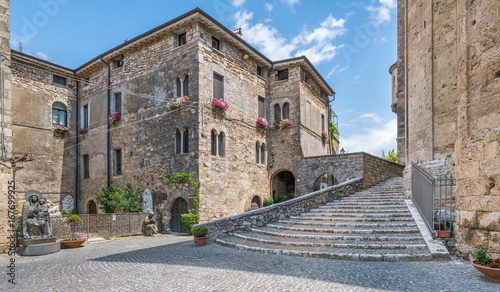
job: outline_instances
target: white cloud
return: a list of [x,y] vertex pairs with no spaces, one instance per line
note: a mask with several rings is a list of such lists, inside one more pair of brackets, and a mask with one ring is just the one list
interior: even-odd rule
[[340,65],[336,65],[328,74],[326,77],[326,79],[329,79],[331,76]]
[[[371,120],[373,122],[378,123],[382,122],[381,118],[375,113],[365,113],[359,116],[360,121],[361,120]],[[356,76],[355,79],[357,79],[358,76]]]
[[341,146],[348,152],[367,152],[381,157],[382,149],[386,152],[397,148],[396,143],[397,123],[397,119],[395,118],[379,127],[365,128],[362,133],[352,135],[346,138],[340,138]]
[[270,3],[265,3],[264,8],[265,6],[265,10],[269,11],[269,12],[273,10],[273,5]]
[[376,24],[381,24],[387,22],[388,22],[392,19],[391,13],[394,8],[396,8],[396,0],[379,0],[380,6],[371,5],[365,8],[371,13],[370,17],[374,20]]
[[250,22],[253,18],[253,13],[245,11],[239,11],[233,16],[236,21],[236,26],[242,28],[243,36],[245,40],[254,45],[270,58],[275,60],[289,58],[292,56],[298,56],[305,55],[313,64],[318,64],[324,61],[331,60],[336,54],[339,47],[332,44],[332,41],[338,36],[343,34],[347,31],[344,27],[345,19],[337,19],[330,15],[316,28],[310,31],[306,28],[290,41],[281,36],[278,30],[271,26],[260,22],[253,24]]
[[349,67],[349,65],[346,66],[341,68],[336,72],[339,73],[340,73],[347,70]]
[[244,4],[245,0],[233,0],[233,1],[232,5],[236,7],[238,7]]
[[282,2],[288,5],[289,6],[291,7],[289,8],[293,8],[295,4],[296,4],[301,0],[282,0]]
[[49,60],[51,58],[45,53],[41,52],[37,52],[35,55],[40,58],[45,60]]

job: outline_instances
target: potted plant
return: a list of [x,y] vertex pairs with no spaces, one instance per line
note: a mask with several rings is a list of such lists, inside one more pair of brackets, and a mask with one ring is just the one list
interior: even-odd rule
[[322,131],[322,138],[324,139],[328,139],[329,138],[329,134],[325,131]]
[[274,126],[275,129],[280,130],[286,128],[290,128],[292,124],[292,122],[288,119],[282,119],[284,120],[275,121]]
[[64,126],[55,126],[54,129],[55,132],[61,134],[63,134],[67,132],[68,131],[66,127]]
[[180,108],[186,106],[190,104],[190,100],[188,96],[181,96],[183,97],[178,97],[171,100],[167,103],[167,108],[168,110],[172,110]]
[[488,279],[496,282],[500,282],[500,258],[491,258],[491,256],[487,255],[487,250],[483,248],[481,244],[478,244],[476,252],[470,252],[472,259],[471,264],[479,271],[485,275]]
[[73,248],[81,246],[86,240],[87,239],[81,238],[77,238],[75,232],[75,225],[83,222],[79,216],[77,215],[72,215],[72,216],[68,218],[63,222],[65,223],[69,225],[70,225],[71,231],[71,235],[69,239],[60,240],[60,243],[64,246],[69,248]]
[[198,246],[204,246],[206,243],[206,236],[208,232],[208,228],[205,226],[199,226],[192,228],[192,230],[191,231],[194,237],[195,243]]
[[83,135],[88,133],[88,129],[87,128],[83,128],[79,130],[79,132],[82,136]]
[[114,124],[119,121],[121,117],[121,113],[119,112],[115,112],[117,113],[111,113],[108,117],[108,121],[110,124]]
[[266,119],[262,117],[258,117],[256,122],[257,126],[257,127],[265,129],[267,129],[269,125],[269,123]]
[[229,108],[229,104],[225,101],[221,99],[221,100],[218,99],[214,97],[212,101],[212,106],[213,108],[217,108],[221,109],[225,111]]

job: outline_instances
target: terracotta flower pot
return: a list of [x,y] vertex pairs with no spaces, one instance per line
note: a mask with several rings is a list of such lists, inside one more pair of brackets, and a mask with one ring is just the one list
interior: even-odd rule
[[451,231],[439,230],[435,230],[436,237],[449,238],[451,237]]
[[474,260],[470,262],[476,269],[485,275],[488,279],[496,282],[500,282],[500,269],[487,267],[475,264],[476,260]]
[[195,240],[195,244],[198,246],[205,246],[206,244],[206,237],[195,237],[194,240]]
[[87,240],[83,238],[80,238],[76,240],[60,240],[59,242],[64,246],[68,248],[75,248],[80,246]]

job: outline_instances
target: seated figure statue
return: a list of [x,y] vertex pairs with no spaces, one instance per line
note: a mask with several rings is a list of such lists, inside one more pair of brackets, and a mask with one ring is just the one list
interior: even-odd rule
[[145,235],[150,236],[155,236],[159,234],[156,224],[156,220],[154,217],[154,213],[150,213],[145,217],[144,221],[145,229]]
[[22,216],[23,230],[23,239],[29,239],[46,238],[52,236],[52,230],[50,222],[50,219],[46,204],[46,200],[42,196],[40,192],[34,190],[30,190],[25,194],[26,202],[23,206]]

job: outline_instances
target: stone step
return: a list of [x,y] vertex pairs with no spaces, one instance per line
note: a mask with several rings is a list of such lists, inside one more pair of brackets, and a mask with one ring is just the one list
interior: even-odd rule
[[323,222],[311,220],[312,221],[298,220],[279,220],[278,222],[283,224],[294,225],[318,226],[342,227],[361,228],[380,228],[382,229],[388,227],[394,228],[395,227],[417,227],[415,223],[341,223]]
[[410,214],[408,209],[401,208],[395,209],[360,209],[348,208],[344,209],[340,208],[333,208],[329,207],[331,208],[310,209],[309,213],[362,213],[369,214],[373,213],[378,214],[382,214],[386,213],[390,214],[397,213],[404,213],[409,215]]
[[355,198],[347,197],[340,200],[336,200],[332,202],[327,203],[327,205],[333,205],[337,203],[345,202],[358,203],[358,202],[363,203],[379,203],[384,204],[382,203],[399,202],[404,201],[403,198],[395,198],[391,199],[381,198],[377,199],[369,198],[365,199],[361,198]]
[[407,212],[392,212],[394,213],[389,212],[384,214],[384,212],[369,213],[365,212],[329,212],[326,210],[321,211],[317,212],[302,213],[301,216],[319,216],[342,217],[349,217],[372,218],[411,218],[411,213]]
[[372,230],[367,228],[365,229],[361,228],[363,227],[357,228],[340,227],[330,228],[318,226],[314,227],[304,227],[290,226],[283,224],[268,224],[267,226],[271,228],[279,229],[284,230],[306,232],[329,233],[354,234],[381,234],[392,233],[396,234],[401,233],[413,233],[411,232],[419,233],[419,229],[415,227],[389,227]]
[[407,208],[406,204],[401,204],[381,205],[376,205],[356,204],[337,204],[335,205],[329,205],[319,206],[320,209],[407,209]]
[[361,200],[357,201],[349,200],[342,200],[344,201],[340,201],[328,203],[327,202],[326,206],[393,206],[391,205],[400,206],[406,206],[406,204],[403,200],[399,200],[377,201],[367,201]]
[[273,236],[291,238],[314,239],[336,240],[351,241],[356,241],[360,242],[365,241],[398,241],[413,242],[422,241],[422,238],[420,234],[410,233],[412,234],[397,234],[397,236],[393,235],[390,236],[377,234],[375,235],[351,235],[347,234],[337,235],[321,233],[295,233],[285,230],[285,231],[267,228],[252,228],[251,231],[257,233]]
[[411,216],[405,217],[390,218],[384,217],[374,218],[354,217],[350,218],[342,217],[339,218],[335,217],[308,216],[290,216],[289,219],[302,220],[311,220],[324,221],[347,222],[361,222],[359,223],[368,222],[376,223],[391,222],[395,221],[400,222],[415,222]]

